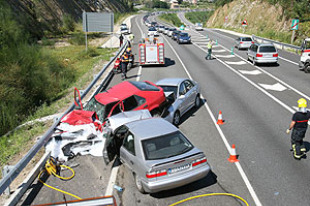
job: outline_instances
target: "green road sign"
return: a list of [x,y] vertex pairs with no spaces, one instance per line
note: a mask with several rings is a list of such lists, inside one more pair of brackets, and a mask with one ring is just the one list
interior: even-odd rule
[[299,23],[299,19],[292,19],[291,31],[292,30],[298,30]]

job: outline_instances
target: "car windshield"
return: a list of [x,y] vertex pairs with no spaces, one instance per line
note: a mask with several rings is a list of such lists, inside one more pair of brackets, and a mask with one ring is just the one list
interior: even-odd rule
[[197,23],[196,25],[197,27],[201,27],[203,25],[201,23]]
[[253,40],[249,37],[246,37],[242,38],[242,41],[251,41]]
[[127,28],[123,27],[125,28],[121,28],[122,32],[124,30],[127,30]]
[[171,86],[161,85],[157,85],[160,86],[162,89],[163,87],[164,92],[173,92],[176,98],[177,94],[177,86]]
[[[113,107],[117,102],[113,102],[109,104],[105,105],[100,103],[93,97],[87,104],[85,108],[86,111],[95,111],[98,116],[99,120],[102,122],[104,121],[109,114],[111,110]],[[117,105],[113,111],[112,115],[116,114],[120,112],[120,110],[118,106]]]
[[157,30],[153,27],[152,27],[148,30],[151,31],[155,31]]
[[259,50],[259,52],[263,53],[267,53],[276,52],[276,50],[274,46],[261,46]]
[[181,33],[180,36],[184,37],[188,37],[188,34],[186,33]]
[[140,90],[145,91],[161,91],[158,88],[146,82],[130,81],[129,82]]
[[160,28],[166,28],[164,26],[160,26]]
[[171,133],[166,135],[153,138],[144,140],[142,141],[142,145],[146,160],[154,160],[167,158],[183,154],[189,151],[194,147],[180,131],[176,131],[178,132]]

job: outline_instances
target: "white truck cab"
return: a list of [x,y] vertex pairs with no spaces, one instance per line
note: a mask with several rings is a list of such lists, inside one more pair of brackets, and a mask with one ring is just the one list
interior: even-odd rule
[[301,48],[301,56],[299,64],[299,67],[302,67],[306,73],[309,73],[310,71],[310,38],[306,38],[303,42]]

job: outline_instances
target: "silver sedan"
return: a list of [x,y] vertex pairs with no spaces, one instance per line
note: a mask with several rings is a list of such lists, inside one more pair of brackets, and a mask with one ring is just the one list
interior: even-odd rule
[[194,106],[198,108],[200,105],[200,88],[197,82],[186,78],[167,78],[159,81],[155,84],[163,88],[166,96],[171,105],[163,112],[162,117],[175,125],[179,125],[182,114],[183,115]]
[[139,120],[127,123],[115,130],[114,135],[108,136],[106,142],[111,143],[106,147],[110,158],[117,153],[122,163],[132,172],[137,189],[142,193],[153,193],[176,188],[194,182],[207,176],[211,169],[207,161],[205,154],[191,143],[180,130],[170,123],[161,118],[151,118],[149,119]]

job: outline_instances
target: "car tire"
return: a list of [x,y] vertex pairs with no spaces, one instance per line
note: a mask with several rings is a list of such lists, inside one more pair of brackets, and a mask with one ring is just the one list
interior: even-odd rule
[[195,106],[194,104],[195,108],[199,108],[199,107],[201,103],[200,96],[198,93],[195,99]]
[[254,59],[253,57],[253,65],[256,66],[257,66],[257,63]]
[[181,115],[180,117],[180,112],[178,111],[177,110],[174,114],[173,118],[173,122],[172,123],[176,126],[178,126],[180,123]]
[[151,111],[150,112],[153,118],[154,117],[160,117],[160,112],[158,108],[156,108]]
[[146,193],[143,187],[141,179],[138,175],[134,174],[133,177],[134,175],[134,179],[136,187],[140,193],[141,192],[143,194],[145,194]]

